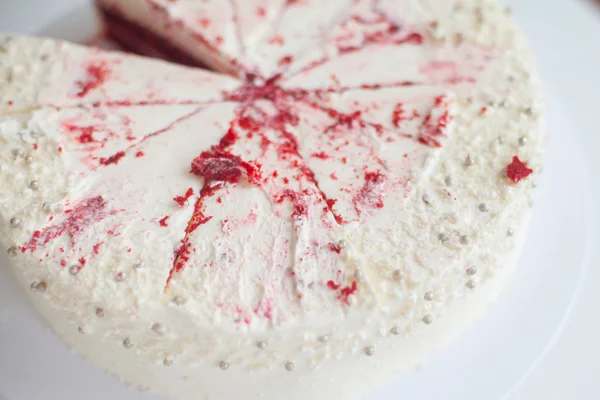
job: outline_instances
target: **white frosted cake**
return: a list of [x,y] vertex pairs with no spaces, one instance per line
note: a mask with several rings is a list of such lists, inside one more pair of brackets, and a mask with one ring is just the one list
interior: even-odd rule
[[505,9],[494,1],[404,0],[357,1],[283,0],[100,0],[109,35],[127,48],[196,65],[208,65],[213,71],[44,39],[0,35],[0,238],[15,275],[53,330],[73,348],[129,384],[179,400],[252,398],[276,399],[357,399],[421,364],[454,333],[482,314],[509,278],[527,214],[544,137],[543,102],[530,50]]

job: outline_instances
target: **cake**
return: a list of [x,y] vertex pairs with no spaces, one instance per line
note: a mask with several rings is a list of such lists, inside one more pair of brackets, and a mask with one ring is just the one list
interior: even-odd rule
[[544,104],[531,54],[508,11],[495,1],[401,0],[360,1],[196,0],[99,0],[109,36],[131,51],[170,59],[189,66],[46,39],[3,35],[0,44],[0,238],[10,262],[9,267],[52,329],[72,348],[127,383],[175,399],[281,398],[296,399],[359,398],[421,364],[452,336],[484,313],[510,277],[525,228],[545,134],[542,115]]

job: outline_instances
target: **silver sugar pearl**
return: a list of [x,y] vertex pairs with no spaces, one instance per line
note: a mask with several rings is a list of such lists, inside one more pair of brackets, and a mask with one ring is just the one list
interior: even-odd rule
[[422,318],[422,320],[423,322],[428,325],[432,323],[433,321],[433,317],[431,315],[427,314]]
[[258,341],[260,342],[256,342],[258,343],[256,344],[259,349],[266,349],[267,347],[267,342],[265,341]]
[[135,268],[137,269],[141,269],[144,268],[145,265],[144,262],[141,261],[139,262],[136,264],[135,263]]
[[375,348],[372,346],[368,346],[364,348],[364,352],[367,356],[371,356],[374,355],[375,351]]
[[80,334],[84,334],[86,333],[85,329],[81,326],[78,327],[78,331]]
[[80,266],[76,265],[74,265],[69,268],[69,273],[74,276],[78,274],[80,270]]
[[16,257],[18,254],[18,249],[16,246],[12,246],[8,248],[7,251],[8,256],[12,258]]
[[185,304],[186,300],[181,296],[175,296],[173,300],[174,303],[178,305],[182,305]]
[[520,146],[525,146],[527,143],[527,138],[525,137],[520,137],[518,140],[519,147]]
[[62,213],[64,210],[64,206],[61,204],[57,204],[54,208],[57,213]]
[[514,235],[514,230],[512,228],[508,228],[506,233],[507,237],[508,235],[509,237]]
[[116,274],[115,278],[114,278],[116,282],[122,282],[125,278],[126,277],[125,273],[121,272],[117,273],[119,274]]
[[397,280],[398,281],[403,279],[404,278],[404,274],[401,270],[397,270],[393,272],[393,279]]
[[474,275],[477,273],[477,267],[475,266],[470,266],[466,271],[467,275],[473,276]]
[[36,288],[38,292],[46,292],[48,284],[44,281],[40,281],[42,282],[38,283]]
[[395,336],[399,335],[401,332],[400,333],[400,328],[397,326],[393,326],[395,327],[391,328],[390,333]]
[[15,158],[19,158],[24,156],[24,154],[23,150],[19,149],[13,149],[12,152],[13,157]]
[[461,243],[465,245],[467,245],[471,243],[471,240],[469,236],[467,235],[462,235],[460,239]]
[[343,240],[339,240],[337,244],[340,249],[342,249],[346,248],[347,244],[346,240],[342,239]]
[[434,299],[434,294],[431,292],[426,292],[424,295],[424,300],[429,301],[433,301]]
[[52,204],[48,202],[44,202],[42,206],[43,210],[48,213],[52,212]]
[[470,289],[474,289],[476,286],[476,282],[472,280],[469,280],[466,285],[466,287]]
[[322,343],[327,343],[329,340],[329,336],[327,335],[324,335],[320,336],[318,340]]
[[219,364],[219,368],[224,371],[229,369],[230,365],[228,362],[224,361],[220,361]]
[[40,183],[36,180],[32,181],[31,181],[29,186],[31,190],[38,191],[40,187]]
[[33,163],[33,157],[30,155],[26,156],[25,159],[26,163],[31,164]]
[[424,194],[422,197],[422,201],[426,204],[428,205],[431,204],[432,200],[431,196],[428,194]]
[[284,364],[286,370],[292,372],[295,368],[296,367],[294,362],[289,361]]
[[503,144],[504,142],[504,138],[502,137],[498,137],[496,140],[498,144]]
[[448,187],[452,187],[454,185],[454,181],[453,181],[452,177],[448,176],[445,179],[445,183]]
[[10,223],[13,228],[16,228],[20,226],[21,224],[21,219],[17,217],[13,217],[12,219],[11,217]]
[[163,365],[167,367],[172,366],[174,361],[173,358],[169,357],[166,357],[163,361]]
[[468,167],[473,165],[474,163],[474,162],[471,156],[470,155],[466,157],[465,162],[465,166],[467,166]]
[[31,282],[30,289],[35,292],[37,291],[38,282],[33,282],[32,284]]
[[479,206],[479,210],[482,212],[489,212],[490,210],[489,206],[485,203],[481,203]]
[[164,333],[164,327],[159,323],[154,323],[151,329],[156,333],[160,335],[163,335]]
[[104,310],[101,308],[97,308],[96,311],[96,316],[100,318],[103,318],[105,315]]
[[131,349],[129,348],[133,347],[133,344],[130,339],[127,338],[123,340],[123,346],[127,349]]
[[443,243],[447,242],[449,239],[448,235],[445,234],[445,233],[441,233],[438,235],[438,239]]

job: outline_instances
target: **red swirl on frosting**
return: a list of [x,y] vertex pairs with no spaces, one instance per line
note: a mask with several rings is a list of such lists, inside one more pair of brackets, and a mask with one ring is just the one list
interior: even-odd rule
[[77,97],[82,97],[86,96],[89,92],[97,88],[103,84],[110,74],[110,70],[106,61],[100,61],[93,63],[89,64],[86,69],[86,79],[77,82],[78,92],[76,93]]
[[66,220],[59,224],[50,226],[43,229],[35,231],[31,239],[21,247],[21,252],[34,252],[39,246],[43,246],[53,240],[66,234],[71,238],[71,245],[75,247],[75,238],[85,232],[92,225],[101,221],[108,215],[113,215],[117,212],[107,212],[107,202],[100,196],[94,198],[83,200],[70,211]]

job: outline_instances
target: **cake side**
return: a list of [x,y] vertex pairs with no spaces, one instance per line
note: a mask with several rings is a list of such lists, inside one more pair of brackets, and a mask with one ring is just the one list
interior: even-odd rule
[[[284,386],[296,398],[359,395],[421,362],[452,334],[483,312],[511,274],[513,250],[525,216],[544,136],[541,114],[543,103],[529,50],[503,9],[494,2],[462,2],[459,18],[454,9],[427,1],[414,17],[409,2],[403,3],[406,30],[388,29],[396,9],[376,12],[359,2],[356,9],[345,8],[332,34],[314,53],[277,67],[282,76],[278,80],[216,84],[199,93],[200,102],[173,102],[163,75],[185,70],[136,58],[119,64],[124,72],[143,69],[153,79],[138,81],[132,74],[114,77],[139,91],[155,81],[153,102],[138,109],[102,99],[114,96],[102,83],[93,89],[101,99],[84,107],[37,105],[20,113],[2,112],[2,176],[10,190],[1,198],[2,240],[13,258],[16,274],[60,336],[84,354],[130,383],[183,399],[212,394],[223,397],[243,394],[273,396]],[[357,9],[391,35],[362,44],[340,45],[349,32],[364,40],[365,30],[345,22],[360,20]],[[67,162],[77,166],[75,177],[53,188],[30,184],[40,171],[59,177],[74,169]],[[44,206],[43,198],[15,199],[14,192],[34,197],[41,187],[44,198],[52,195],[65,209]],[[74,144],[57,156],[55,144],[69,138],[73,129],[86,143]],[[29,172],[29,152],[44,159]],[[66,229],[47,243],[57,225]],[[69,87],[64,85],[52,96],[59,99]],[[70,261],[61,269],[62,248]],[[86,228],[73,228],[73,215]],[[234,388],[223,383],[232,378],[240,384]],[[343,384],[350,377],[356,384],[350,388]],[[192,77],[181,76],[182,87]]]

